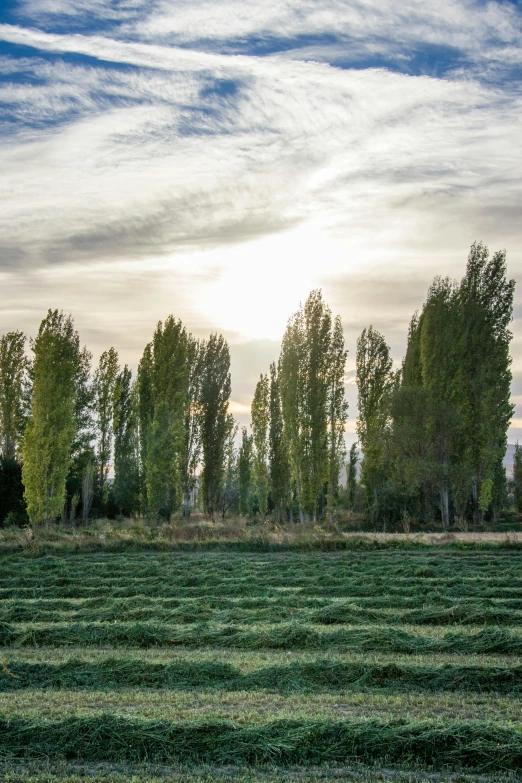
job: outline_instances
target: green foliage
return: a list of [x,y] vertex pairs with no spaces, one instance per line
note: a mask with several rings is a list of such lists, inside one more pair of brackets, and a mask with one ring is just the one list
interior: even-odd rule
[[268,455],[269,447],[270,401],[270,392],[268,376],[261,374],[256,386],[251,406],[251,416],[254,448],[253,467],[254,488],[257,498],[257,504],[261,518],[265,516],[267,510],[269,483]]
[[114,444],[114,468],[115,474],[113,488],[114,498],[119,510],[120,515],[130,516],[139,509],[139,492],[140,486],[139,463],[138,410],[138,396],[136,384],[132,385],[132,374],[126,364],[116,378],[114,390],[114,407],[113,422]]
[[195,492],[197,482],[196,473],[201,457],[201,418],[199,414],[199,408],[201,393],[201,369],[202,347],[200,341],[189,334],[187,340],[187,359],[188,377],[184,405],[184,438],[181,459],[181,470],[185,521],[189,519],[191,507],[191,499]]
[[16,459],[0,456],[0,527],[6,523],[22,525],[28,522],[26,507],[24,496],[24,487],[22,481],[22,466]]
[[247,427],[242,427],[242,436],[238,459],[239,503],[239,513],[245,516],[251,514],[252,510],[252,496],[253,488],[252,484],[253,464],[253,436],[248,434]]
[[290,470],[288,448],[284,430],[284,425],[281,404],[281,399],[276,364],[272,362],[270,369],[269,453],[270,477],[270,495],[275,508],[277,521],[281,522],[289,500],[290,490]]
[[230,354],[228,344],[222,336],[213,334],[201,346],[201,380],[199,404],[199,424],[201,435],[203,460],[202,483],[203,508],[212,519],[217,509],[224,479],[225,461],[226,455],[225,451],[226,443],[233,425],[227,409],[231,390],[230,367]]
[[60,311],[49,311],[39,328],[38,335],[33,344],[34,358],[33,366],[34,380],[31,415],[26,428],[23,450],[23,478],[28,514],[32,523],[48,522],[56,518],[63,510],[67,475],[72,459],[72,449],[78,424],[75,412],[77,397],[77,380],[82,362],[78,335],[74,330],[72,318],[64,316]]
[[509,355],[510,332],[508,328],[512,315],[514,283],[506,278],[505,252],[496,253],[490,260],[488,249],[482,244],[474,244],[470,250],[466,273],[460,284],[436,277],[428,292],[427,300],[420,315],[415,314],[410,324],[407,350],[400,376],[392,373],[388,350],[383,338],[370,329],[361,335],[358,348],[359,421],[358,430],[364,454],[363,477],[374,518],[382,521],[403,522],[408,529],[411,518],[428,522],[438,518],[446,528],[453,519],[463,523],[470,517],[475,525],[482,524],[485,514],[496,520],[507,499],[502,461],[506,448],[506,435],[513,410],[510,400],[511,362]]
[[513,470],[514,492],[515,504],[518,511],[522,513],[522,448],[517,441],[515,445],[513,464]]
[[333,521],[334,510],[337,503],[340,473],[346,454],[344,435],[348,411],[348,405],[344,395],[345,372],[347,353],[344,347],[344,339],[341,320],[339,316],[335,318],[331,339],[328,360],[328,396],[327,400],[328,416],[328,444],[329,448],[328,463],[328,491],[327,502],[329,521]]
[[344,374],[346,355],[340,319],[336,319],[333,326],[331,312],[323,300],[321,290],[312,291],[304,305],[290,320],[283,338],[278,369],[278,381],[284,426],[283,433],[288,450],[291,482],[295,488],[297,504],[301,521],[322,519],[327,511],[331,519],[337,499],[339,474],[344,457],[344,432],[347,413],[347,407],[344,397]]
[[362,332],[357,342],[356,361],[356,375],[358,390],[358,401],[359,417],[357,421],[357,431],[364,455],[361,480],[366,492],[368,508],[373,519],[386,514],[387,485],[390,471],[387,449],[390,432],[390,407],[396,379],[392,370],[392,361],[389,347],[381,334],[371,326]]
[[98,367],[95,374],[93,386],[95,407],[97,423],[97,451],[99,472],[98,477],[99,494],[103,497],[107,478],[106,474],[109,461],[111,457],[113,441],[113,424],[116,386],[119,370],[119,360],[117,352],[112,346],[108,351],[104,351],[100,357]]
[[21,331],[8,332],[0,338],[0,447],[3,457],[7,459],[14,459],[18,453],[28,413],[28,400],[30,391],[29,382],[29,362],[25,354],[26,337]]
[[348,502],[349,510],[354,511],[355,506],[357,483],[357,465],[359,457],[359,451],[358,453],[357,443],[353,443],[350,449],[349,456],[349,461],[347,465],[347,482]]

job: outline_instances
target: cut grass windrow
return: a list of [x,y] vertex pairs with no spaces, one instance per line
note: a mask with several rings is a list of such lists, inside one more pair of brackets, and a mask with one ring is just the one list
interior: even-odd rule
[[109,600],[103,606],[96,602],[90,606],[75,605],[65,600],[62,605],[57,601],[58,608],[45,608],[45,601],[28,602],[16,601],[0,606],[0,622],[90,622],[149,621],[176,624],[203,622],[246,625],[250,624],[288,622],[289,616],[306,624],[331,625],[351,625],[376,623],[390,625],[494,625],[513,626],[522,625],[522,613],[494,604],[486,606],[476,601],[395,611],[390,608],[377,608],[344,601],[329,602],[323,600],[320,605],[307,607],[305,598],[301,605],[296,601],[268,599],[264,602],[248,600],[243,602],[194,600],[178,601],[176,605],[169,605],[165,602],[155,601],[145,605],[135,601]]
[[337,692],[348,688],[401,690],[493,692],[512,694],[522,694],[522,666],[506,667],[467,665],[420,666],[389,664],[371,664],[323,660],[268,667],[246,673],[226,662],[195,662],[155,663],[137,659],[107,658],[97,662],[72,659],[63,663],[31,663],[9,659],[0,675],[0,691],[13,691],[25,689],[77,689],[94,690],[135,687],[143,689],[167,689],[178,690],[198,688],[211,688],[227,691],[267,690],[282,693],[299,693],[309,691]]
[[238,728],[235,724],[220,721],[186,724],[123,718],[106,714],[97,716],[67,718],[60,721],[31,720],[20,718],[0,719],[0,754],[4,756],[35,756],[98,761],[133,761],[266,764],[271,763],[304,765],[351,761],[417,764],[511,771],[522,769],[522,731],[489,723],[450,723],[443,726],[428,722],[334,721],[282,721]]
[[139,623],[82,623],[39,625],[0,625],[0,646],[51,646],[74,647],[105,646],[132,647],[181,646],[193,648],[286,649],[321,650],[332,649],[358,651],[383,651],[409,654],[440,653],[522,655],[522,634],[510,630],[493,627],[478,631],[449,631],[441,635],[429,636],[407,632],[397,628],[379,627],[346,628],[325,632],[296,623],[248,629],[231,625],[214,627],[205,625],[185,627],[143,622]]

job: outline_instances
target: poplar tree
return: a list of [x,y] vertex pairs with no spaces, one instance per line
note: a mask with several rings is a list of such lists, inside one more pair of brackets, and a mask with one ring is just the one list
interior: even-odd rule
[[283,337],[278,366],[278,378],[281,400],[285,441],[288,446],[291,482],[294,485],[298,503],[300,521],[304,522],[302,482],[302,465],[303,443],[301,423],[303,418],[305,377],[304,376],[304,334],[302,309],[290,318]]
[[223,478],[219,504],[222,519],[225,519],[226,513],[230,510],[238,507],[239,495],[239,477],[238,454],[235,443],[238,428],[235,423],[232,415],[228,414],[227,436],[225,443],[225,449]]
[[212,520],[217,507],[223,481],[226,442],[230,427],[230,419],[228,413],[228,405],[231,389],[230,366],[230,354],[227,342],[221,335],[212,334],[208,340],[201,343],[201,380],[199,404],[200,427],[203,459],[203,467],[201,475],[202,485],[203,505],[206,513]]
[[267,510],[269,478],[268,464],[270,405],[269,381],[267,375],[261,374],[256,386],[251,408],[251,414],[254,449],[254,485],[261,517],[265,516]]
[[253,462],[253,436],[248,434],[247,427],[242,427],[242,436],[238,459],[239,503],[239,513],[244,516],[248,516],[251,512],[252,508],[252,484]]
[[[450,490],[453,489],[453,501],[462,496],[461,506],[466,503],[469,491],[465,477],[459,469],[461,462],[459,455],[463,448],[461,418],[459,414],[459,406],[457,386],[462,358],[459,350],[461,339],[461,318],[457,288],[450,279],[436,278],[430,288],[419,324],[420,338],[420,355],[423,388],[427,391],[424,399],[427,439],[431,445],[436,465],[433,472],[433,483],[438,489],[441,520],[444,527],[448,527],[450,520]],[[463,491],[458,490],[463,483]]]
[[344,393],[344,381],[347,353],[344,346],[344,338],[341,320],[337,315],[334,324],[328,359],[328,396],[327,400],[328,412],[328,436],[329,446],[328,465],[329,469],[328,484],[328,499],[327,504],[329,521],[333,522],[333,513],[338,494],[340,472],[346,456],[346,450],[344,436],[348,411],[348,405]]
[[114,445],[114,470],[115,474],[113,488],[115,502],[121,515],[130,516],[139,508],[139,453],[138,430],[138,404],[137,385],[132,383],[132,373],[126,364],[116,379],[114,393],[114,408],[113,423]]
[[289,499],[290,485],[290,470],[287,445],[285,437],[278,378],[275,362],[270,367],[270,412],[269,435],[269,453],[270,493],[275,508],[278,524],[282,519]]
[[348,504],[350,511],[353,511],[355,506],[357,481],[357,465],[359,457],[359,453],[357,447],[357,443],[353,443],[349,452],[349,460],[347,464],[347,480],[348,500]]
[[463,459],[470,481],[474,523],[480,523],[491,502],[496,467],[506,453],[507,431],[514,409],[510,402],[511,362],[509,347],[512,335],[508,328],[512,318],[515,281],[507,279],[505,251],[499,251],[490,258],[488,249],[483,243],[475,243],[470,250],[466,272],[460,286],[458,298],[461,316],[458,386],[458,400],[462,417],[465,448]]
[[190,500],[197,483],[196,472],[201,456],[201,434],[200,430],[201,420],[199,412],[201,377],[201,343],[191,335],[187,336],[187,381],[184,405],[184,437],[181,461],[183,499],[185,520],[188,521],[190,514]]
[[39,329],[38,334],[32,345],[34,355],[33,370],[34,378],[31,414],[25,432],[23,450],[23,478],[28,513],[31,523],[49,522],[57,517],[63,510],[68,469],[71,463],[71,450],[77,427],[75,412],[76,382],[80,357],[79,338],[70,316],[66,317],[62,312],[49,310]]
[[522,449],[517,440],[515,447],[513,461],[513,474],[514,496],[515,506],[518,512],[522,514]]
[[14,459],[17,454],[27,415],[29,384],[28,374],[29,368],[29,362],[25,354],[26,337],[20,330],[4,334],[0,339],[0,422],[1,452],[4,459]]
[[152,343],[151,382],[152,400],[152,417],[149,425],[144,470],[148,509],[155,516],[161,514],[169,521],[174,509],[180,506],[182,493],[182,472],[185,443],[185,421],[187,390],[189,381],[189,370],[187,362],[188,348],[188,338],[182,323],[169,316],[164,323],[159,322],[155,331]]
[[358,389],[358,402],[359,416],[356,426],[364,457],[363,459],[361,480],[365,488],[369,507],[374,518],[379,515],[384,499],[388,474],[388,467],[386,459],[386,447],[389,431],[391,393],[393,389],[394,379],[389,347],[381,334],[371,326],[364,329],[357,341],[356,364],[356,377]]
[[331,311],[323,300],[321,290],[311,292],[304,306],[290,319],[283,339],[278,369],[278,377],[284,426],[285,441],[288,446],[291,482],[295,486],[301,521],[322,517],[326,506],[333,512],[340,470],[344,457],[344,442],[343,435],[347,412],[344,396],[344,370],[346,358],[340,319],[335,322],[333,329]]
[[304,351],[304,400],[302,421],[303,497],[307,519],[312,518],[314,522],[322,511],[321,505],[324,497],[324,490],[329,478],[328,459],[328,401],[330,382],[331,311],[324,302],[320,289],[311,292],[304,306],[304,322],[305,328]]
[[148,452],[151,436],[151,429],[154,412],[152,380],[152,344],[148,343],[145,347],[138,367],[137,380],[138,414],[140,461],[140,488],[141,506],[148,514],[147,493],[145,483],[145,472],[148,461]]
[[120,370],[118,354],[112,346],[108,351],[104,351],[100,357],[94,380],[94,400],[97,424],[98,483],[100,495],[103,496],[107,478],[107,469],[112,453],[115,392],[117,378]]

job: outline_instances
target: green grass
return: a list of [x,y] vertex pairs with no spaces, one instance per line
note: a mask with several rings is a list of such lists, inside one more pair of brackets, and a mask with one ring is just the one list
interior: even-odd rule
[[511,696],[498,693],[387,691],[353,690],[301,692],[284,694],[267,691],[209,689],[202,684],[197,690],[147,690],[139,687],[102,690],[25,690],[0,694],[0,715],[9,711],[11,717],[58,719],[71,716],[89,716],[107,714],[129,717],[139,716],[151,720],[164,720],[186,724],[206,720],[210,714],[213,720],[230,721],[238,725],[264,725],[269,714],[271,720],[285,720],[298,719],[302,721],[355,719],[364,720],[371,716],[387,722],[399,719],[408,722],[428,720],[434,724],[443,724],[448,721],[469,722],[491,721],[498,725],[511,725],[520,727],[520,699],[518,695]]
[[290,624],[247,627],[228,625],[217,626],[206,624],[194,626],[177,626],[158,623],[73,623],[0,625],[0,646],[58,646],[75,647],[102,646],[150,648],[159,646],[168,647],[180,646],[197,648],[274,649],[340,650],[351,651],[382,651],[418,654],[453,652],[462,654],[485,653],[518,656],[522,655],[522,632],[494,627],[450,631],[434,627],[430,631],[396,627],[376,626],[324,629],[300,624],[297,620]]
[[476,665],[448,663],[441,665],[415,665],[393,662],[378,662],[319,659],[270,666],[244,672],[225,660],[195,661],[188,656],[183,660],[172,662],[153,662],[147,659],[107,657],[98,661],[88,661],[72,658],[63,662],[27,662],[13,657],[6,661],[6,670],[0,677],[0,691],[8,693],[25,689],[103,689],[126,688],[184,690],[204,687],[227,691],[249,691],[268,690],[284,693],[315,691],[340,691],[347,688],[429,691],[465,691],[522,694],[522,665],[514,666]]
[[439,725],[428,722],[382,721],[373,718],[366,720],[285,720],[242,726],[231,722],[216,720],[193,723],[177,723],[161,720],[130,719],[111,714],[99,714],[91,716],[69,717],[54,721],[16,717],[0,720],[0,750],[13,756],[39,756],[96,761],[149,761],[166,762],[247,763],[314,764],[355,761],[364,762],[379,760],[388,763],[415,763],[449,765],[482,770],[513,771],[522,768],[522,732],[515,728],[492,723],[448,722]]
[[516,546],[420,546],[411,541],[396,549],[366,541],[343,551],[325,539],[312,551],[284,551],[272,541],[265,547],[220,551],[174,548],[133,550],[128,541],[117,551],[89,551],[89,544],[70,554],[62,537],[55,553],[41,554],[41,548],[3,555],[0,579],[0,685],[0,780],[37,781],[36,760],[46,758],[48,783],[71,783],[78,774],[95,780],[100,763],[106,780],[139,780],[145,765],[152,765],[146,779],[202,780],[343,780],[447,783],[519,780],[522,767],[522,558]]
[[143,781],[150,783],[248,783],[335,783],[349,781],[353,783],[514,783],[520,779],[517,773],[466,772],[442,774],[424,773],[418,769],[369,766],[359,763],[351,763],[349,767],[338,764],[302,767],[285,767],[270,765],[255,768],[238,764],[225,766],[193,764],[189,765],[179,764],[175,766],[149,763],[89,763],[58,761],[45,759],[31,760],[14,759],[0,765],[3,783],[86,783],[137,783]]

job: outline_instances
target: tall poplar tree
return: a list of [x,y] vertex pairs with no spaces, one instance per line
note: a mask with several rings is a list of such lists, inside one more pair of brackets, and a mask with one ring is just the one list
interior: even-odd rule
[[115,502],[121,515],[130,516],[139,509],[139,492],[140,488],[139,473],[138,409],[137,386],[132,384],[132,373],[126,364],[123,369],[118,375],[115,382],[114,397],[113,431],[114,435],[114,470],[115,474],[113,488]]
[[304,330],[302,309],[290,318],[283,337],[278,366],[278,378],[281,400],[285,441],[288,447],[291,481],[295,488],[299,512],[300,522],[304,521],[302,481],[302,469],[303,441],[301,424],[303,416],[304,404],[303,400],[305,383],[304,368]]
[[349,460],[347,464],[347,480],[348,504],[350,511],[353,511],[355,506],[357,481],[357,465],[359,457],[359,453],[357,447],[357,443],[353,443],[349,452]]
[[25,432],[23,451],[23,479],[28,512],[31,523],[50,522],[63,511],[67,475],[71,460],[71,450],[77,428],[75,415],[76,381],[80,359],[79,339],[71,317],[67,317],[61,312],[49,310],[39,329],[38,334],[32,345],[34,356],[33,368],[34,380],[31,413]]
[[203,463],[201,478],[202,482],[203,504],[206,513],[212,519],[217,508],[224,477],[225,449],[227,437],[230,430],[230,422],[228,407],[231,389],[230,366],[230,354],[227,342],[221,335],[213,334],[201,346],[201,379],[199,408]]
[[25,354],[26,337],[21,331],[14,331],[3,335],[0,340],[0,450],[4,459],[15,459],[20,443],[28,411],[27,410],[29,386],[28,372],[29,368],[29,362]]
[[[462,429],[459,415],[458,394],[456,386],[461,363],[460,343],[461,321],[457,287],[450,279],[435,278],[428,292],[428,297],[419,321],[422,382],[425,391],[423,404],[425,411],[427,442],[431,445],[436,467],[432,472],[433,482],[438,489],[441,520],[444,527],[448,527],[450,520],[450,489],[454,489],[453,496],[455,501],[458,485],[462,483],[462,474],[459,470],[459,452],[462,448]],[[464,480],[464,503],[469,491]]]
[[341,319],[337,316],[334,323],[328,359],[328,396],[327,400],[328,412],[328,444],[329,448],[328,461],[329,474],[328,479],[328,492],[327,505],[329,521],[333,522],[333,515],[338,492],[340,472],[346,456],[346,448],[344,438],[348,409],[348,404],[345,399],[344,388],[344,382],[347,354],[345,347]]
[[148,509],[155,516],[161,514],[170,521],[172,512],[181,505],[183,460],[185,449],[185,422],[187,391],[189,382],[188,351],[188,338],[182,323],[169,316],[163,325],[160,321],[155,331],[152,344],[151,384],[152,388],[152,418],[150,422],[144,471]]
[[118,354],[112,346],[108,351],[104,351],[101,355],[94,378],[94,399],[97,424],[98,485],[101,498],[103,495],[107,478],[107,469],[112,455],[113,433],[113,423],[116,381],[120,370]]
[[238,457],[239,505],[239,513],[244,516],[250,515],[252,508],[252,485],[253,463],[253,436],[248,434],[247,428],[243,426],[241,444]]
[[201,377],[201,345],[199,340],[195,339],[191,334],[187,336],[187,378],[186,393],[184,405],[184,438],[181,461],[184,514],[185,520],[188,521],[190,513],[190,500],[197,483],[196,470],[199,464],[201,456],[201,434],[200,430],[201,418],[199,412]]
[[290,471],[288,451],[284,430],[279,385],[276,366],[273,362],[270,366],[270,412],[269,435],[269,455],[270,493],[275,508],[278,524],[282,519],[289,500],[290,488]]
[[145,467],[148,462],[148,453],[151,436],[152,421],[154,413],[152,377],[152,367],[153,363],[152,352],[152,344],[148,343],[145,347],[138,366],[137,381],[138,409],[139,442],[140,456],[140,493],[142,510],[148,513],[147,494],[145,483]]
[[260,513],[263,518],[267,511],[269,481],[268,458],[269,440],[268,441],[270,416],[269,383],[267,375],[261,374],[256,386],[251,408],[251,414],[254,449],[254,484]]
[[304,351],[304,400],[302,420],[303,496],[306,518],[316,520],[323,510],[324,500],[324,490],[329,478],[328,451],[328,427],[329,409],[328,400],[330,387],[331,335],[331,311],[324,302],[320,289],[311,292],[304,306],[304,324],[305,328]]
[[522,449],[517,440],[515,447],[513,461],[513,473],[514,495],[515,506],[518,512],[522,514]]
[[507,440],[507,430],[514,411],[510,401],[511,363],[509,348],[512,335],[508,328],[512,318],[515,281],[507,279],[505,251],[499,251],[490,258],[488,249],[483,243],[475,243],[470,250],[466,272],[459,289],[459,304],[461,315],[458,385],[458,400],[462,417],[465,448],[463,459],[470,480],[474,523],[480,523],[491,502],[495,472],[505,453]]
[[371,326],[364,329],[357,341],[356,364],[356,377],[358,389],[358,400],[359,416],[356,427],[363,453],[362,475],[361,480],[366,491],[368,505],[374,518],[380,514],[385,494],[389,468],[386,458],[386,444],[388,439],[391,395],[394,384],[394,377],[389,347],[381,334]]

